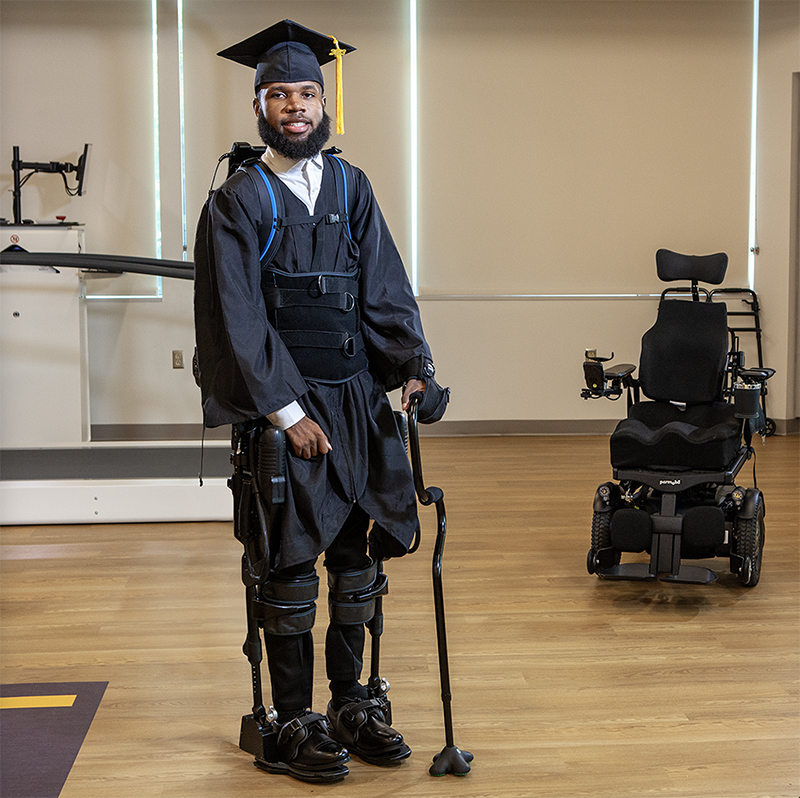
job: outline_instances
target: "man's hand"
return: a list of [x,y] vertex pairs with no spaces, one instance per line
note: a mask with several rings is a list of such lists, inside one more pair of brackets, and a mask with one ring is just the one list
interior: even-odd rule
[[325,454],[333,449],[326,436],[318,424],[306,415],[301,420],[285,430],[286,435],[291,443],[296,454],[305,459],[309,459],[319,454]]
[[401,403],[402,410],[407,411],[411,395],[416,392],[424,393],[425,389],[425,382],[415,378],[411,378],[406,384],[403,391]]

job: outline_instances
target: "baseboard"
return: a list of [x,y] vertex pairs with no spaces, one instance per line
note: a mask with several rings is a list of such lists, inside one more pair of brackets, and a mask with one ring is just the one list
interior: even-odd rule
[[796,435],[800,434],[800,418],[794,418],[785,420],[781,419],[775,420],[776,426],[776,434],[781,435]]
[[232,517],[232,498],[225,479],[207,479],[201,488],[198,479],[91,480],[0,481],[0,525],[20,525],[197,522],[208,521],[230,521]]
[[3,449],[0,464],[0,483],[6,481],[91,480],[155,480],[188,479],[197,482],[200,474],[207,478],[227,478],[231,472],[229,445],[210,443],[204,446],[183,444],[173,445],[142,445],[134,440],[125,445],[122,441],[115,446],[95,445],[47,449]]
[[92,441],[102,442],[133,441],[193,441],[198,443],[202,440],[230,440],[231,434],[231,425],[225,425],[211,429],[206,429],[204,434],[202,423],[194,424],[92,424],[90,432]]

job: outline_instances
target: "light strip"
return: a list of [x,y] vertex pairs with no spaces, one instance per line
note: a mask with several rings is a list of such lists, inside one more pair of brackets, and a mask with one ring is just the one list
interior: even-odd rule
[[177,0],[178,63],[179,97],[180,142],[181,205],[182,243],[182,254],[184,262],[188,260],[188,248],[186,182],[185,120],[184,69],[183,32],[183,0]]
[[160,149],[159,140],[160,136],[159,115],[158,57],[158,29],[157,0],[151,0],[152,50],[153,82],[153,131],[154,153],[154,184],[155,194],[154,201],[155,223],[155,257],[160,259],[162,254],[161,207],[160,176]]
[[415,296],[419,296],[418,281],[418,128],[418,84],[417,61],[417,0],[409,0],[409,20],[410,104],[409,110],[410,130],[410,168],[411,172],[410,199],[411,229],[411,282],[412,290]]
[[757,195],[756,181],[757,171],[757,115],[758,81],[759,31],[759,14],[760,0],[754,0],[753,7],[752,81],[751,124],[750,173],[749,222],[748,244],[749,248],[748,261],[748,285],[751,290],[755,290],[755,257],[758,250],[756,225],[757,213],[756,203]]

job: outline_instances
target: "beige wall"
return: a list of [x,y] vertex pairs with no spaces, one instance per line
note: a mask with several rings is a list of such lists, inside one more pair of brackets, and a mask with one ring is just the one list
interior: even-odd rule
[[[423,317],[442,380],[454,388],[445,431],[497,419],[512,429],[584,429],[599,420],[622,416],[623,407],[580,400],[582,350],[590,345],[636,363],[639,338],[656,311],[654,299],[499,299],[498,294],[658,292],[652,253],[660,246],[700,253],[726,249],[731,258],[729,285],[746,281],[751,3],[747,0],[707,2],[531,2],[418,0],[420,49],[420,284]],[[11,217],[11,145],[19,144],[28,160],[73,160],[85,140],[95,144],[89,195],[69,201],[57,177],[36,175],[23,190],[25,216],[42,220],[63,212],[86,223],[89,252],[154,255],[150,7],[149,1],[2,0],[1,22],[0,215]],[[218,156],[235,140],[255,141],[250,70],[215,57],[217,50],[284,16],[340,37],[360,48],[345,60],[346,135],[334,142],[370,176],[403,255],[410,253],[408,111],[407,12],[404,0],[258,2],[195,0],[184,4],[188,244]],[[796,418],[796,285],[791,258],[792,117],[792,74],[800,71],[798,3],[762,0],[761,89],[759,112],[759,246],[756,285],[764,310],[766,361],[778,369],[770,396],[770,415],[779,420]],[[89,306],[93,424],[183,424],[199,422],[198,396],[188,371],[171,370],[172,349],[192,350],[191,285],[165,279],[160,302],[99,301]],[[174,2],[159,0],[163,258],[182,258]]]
[[127,255],[154,256],[151,29],[149,4],[138,0],[117,0],[113,2],[19,2],[4,0],[0,8],[0,188],[3,192],[0,215],[12,219],[12,146],[19,145],[22,160],[35,162],[64,161],[75,163],[86,141],[94,144],[86,196],[70,200],[58,175],[36,174],[23,189],[23,217],[53,223],[57,214],[89,223],[91,251]]
[[759,150],[758,159],[757,205],[759,254],[756,260],[756,288],[764,307],[765,347],[769,361],[778,371],[771,383],[769,401],[775,418],[792,418],[800,415],[798,384],[797,316],[798,304],[797,204],[798,166],[798,106],[793,107],[793,75],[800,73],[800,4],[792,2],[762,2],[760,80],[758,123]]
[[684,252],[706,253],[725,249],[730,255],[729,280],[746,281],[749,166],[752,2],[453,2],[433,0],[420,4],[421,75],[420,146],[423,183],[421,210],[422,289],[436,294],[648,293],[654,289],[653,254],[661,246]]

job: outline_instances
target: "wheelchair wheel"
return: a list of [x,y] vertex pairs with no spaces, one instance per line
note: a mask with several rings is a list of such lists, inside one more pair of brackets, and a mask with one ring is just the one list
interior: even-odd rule
[[[593,515],[591,537],[591,548],[588,553],[587,558],[587,569],[590,574],[596,574],[600,568],[599,557],[599,553],[601,549],[607,549],[611,547],[611,520],[612,512],[601,512],[595,511]],[[612,567],[619,564],[621,557],[621,552],[614,552]]]
[[736,518],[734,533],[735,551],[743,559],[738,575],[739,580],[744,586],[753,587],[759,582],[765,533],[763,500],[760,493],[756,500],[755,509],[751,518]]

